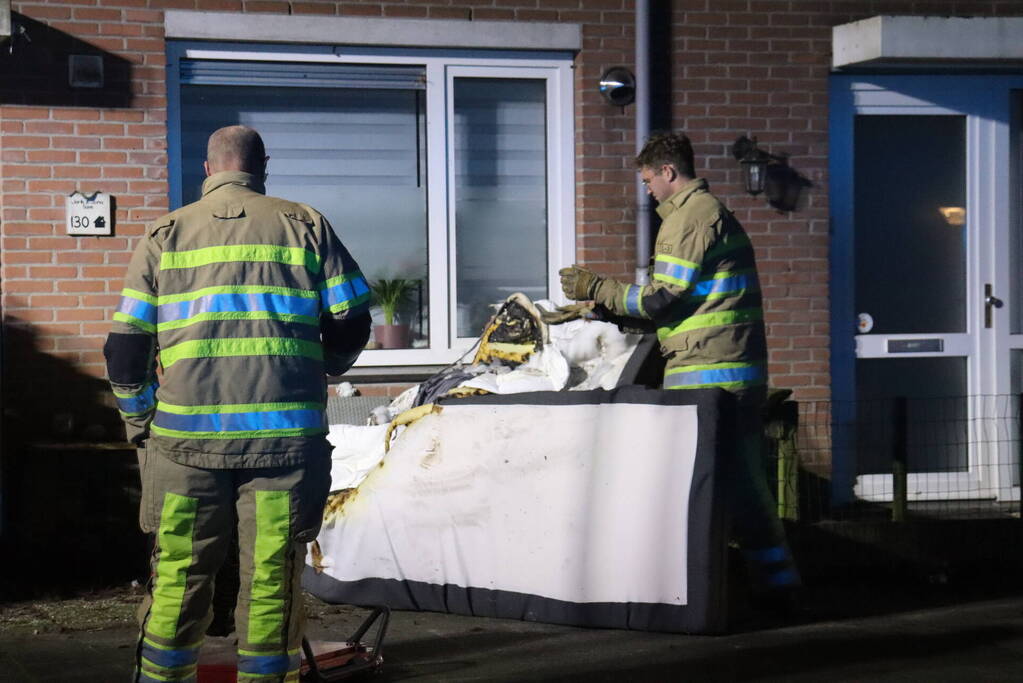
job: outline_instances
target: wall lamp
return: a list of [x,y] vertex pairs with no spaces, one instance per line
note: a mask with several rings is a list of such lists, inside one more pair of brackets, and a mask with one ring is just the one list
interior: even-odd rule
[[751,139],[744,135],[738,138],[733,145],[732,152],[735,159],[739,161],[742,169],[745,189],[751,195],[755,196],[764,191],[766,182],[768,165],[773,161],[778,162],[785,162],[784,158],[780,158],[762,150],[757,145],[757,140],[755,136]]
[[789,166],[787,156],[778,156],[760,149],[757,145],[757,137],[749,138],[744,135],[739,137],[732,146],[732,154],[741,165],[745,190],[753,196],[765,193],[769,204],[778,210],[789,211],[796,209],[803,189],[812,185],[809,181]]

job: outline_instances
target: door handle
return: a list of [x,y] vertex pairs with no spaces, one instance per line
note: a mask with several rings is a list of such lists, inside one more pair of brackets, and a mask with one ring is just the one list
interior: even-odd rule
[[993,309],[1002,307],[1003,303],[1000,299],[994,296],[992,291],[993,289],[991,283],[985,284],[984,299],[985,312],[984,315],[984,327],[990,329],[992,326],[992,313]]

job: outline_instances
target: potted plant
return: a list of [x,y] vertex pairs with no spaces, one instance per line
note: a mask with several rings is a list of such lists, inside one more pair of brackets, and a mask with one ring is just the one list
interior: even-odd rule
[[374,325],[374,337],[380,347],[385,349],[406,348],[410,345],[410,330],[408,324],[395,324],[395,315],[400,306],[408,302],[411,294],[418,285],[418,281],[404,278],[393,278],[391,279],[380,279],[370,282],[374,304],[380,308],[383,314],[384,325]]

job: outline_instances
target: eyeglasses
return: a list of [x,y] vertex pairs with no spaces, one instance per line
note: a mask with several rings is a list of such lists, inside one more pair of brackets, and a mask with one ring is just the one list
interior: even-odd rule
[[652,181],[654,177],[658,176],[663,174],[665,168],[669,166],[665,165],[655,172],[649,177],[643,177],[641,174],[641,182],[643,186],[648,187]]

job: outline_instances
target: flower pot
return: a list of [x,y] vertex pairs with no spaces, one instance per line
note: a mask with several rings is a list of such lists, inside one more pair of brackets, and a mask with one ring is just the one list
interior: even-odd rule
[[382,349],[391,349],[408,348],[410,345],[410,329],[408,325],[402,324],[393,324],[391,325],[375,325],[373,329],[374,338]]

